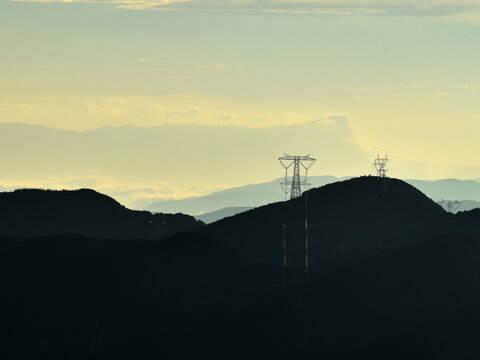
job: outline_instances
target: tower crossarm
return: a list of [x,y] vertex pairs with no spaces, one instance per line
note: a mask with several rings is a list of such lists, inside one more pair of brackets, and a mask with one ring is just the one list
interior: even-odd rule
[[310,161],[314,162],[317,160],[310,156],[310,154],[303,156],[293,156],[286,154],[283,155],[285,156],[277,158],[280,161],[293,161],[297,160],[302,161]]

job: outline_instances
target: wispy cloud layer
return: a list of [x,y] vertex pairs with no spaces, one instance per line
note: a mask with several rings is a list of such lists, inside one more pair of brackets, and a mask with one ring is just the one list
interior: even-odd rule
[[402,89],[420,89],[426,87],[426,85],[417,83],[413,83],[415,84],[401,85],[390,85],[386,87],[387,90]]
[[443,15],[447,20],[458,21],[478,22],[480,18],[476,15],[471,16],[473,10],[480,8],[480,0],[422,0],[421,2],[412,0],[226,0],[104,0],[9,0],[15,2],[66,3],[84,3],[111,4],[116,7],[133,10],[178,10],[207,11],[226,11],[230,10],[243,11],[258,11],[274,13],[309,14],[334,15],[373,15],[396,11],[436,11]]
[[480,10],[477,6],[473,11],[460,12],[451,14],[448,14],[440,18],[440,20],[450,22],[458,22],[476,24],[480,24]]
[[157,60],[151,59],[138,59],[134,62],[139,63],[152,63],[157,62]]
[[456,86],[455,86],[452,88],[463,90],[475,91],[479,90],[479,86],[471,85],[467,85],[461,84]]
[[132,208],[143,208],[155,201],[180,199],[205,195],[219,188],[208,188],[202,189],[198,188],[192,189],[180,188],[172,185],[166,182],[158,182],[154,184],[135,184],[127,183],[111,177],[103,175],[88,175],[83,177],[62,179],[55,181],[15,182],[10,182],[0,181],[0,191],[12,191],[16,189],[27,188],[37,188],[59,190],[74,190],[82,188],[90,188],[113,197],[122,204]]
[[226,65],[220,64],[215,64],[213,65],[205,65],[197,66],[194,68],[199,69],[205,69],[218,70],[222,70],[226,69]]
[[246,66],[242,64],[235,65],[215,64],[212,65],[201,65],[195,66],[195,69],[206,70],[224,70],[238,68],[243,68]]

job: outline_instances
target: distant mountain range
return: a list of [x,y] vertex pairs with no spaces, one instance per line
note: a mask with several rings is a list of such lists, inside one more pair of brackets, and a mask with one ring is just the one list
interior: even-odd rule
[[252,209],[249,207],[230,207],[222,209],[219,210],[204,214],[196,216],[195,217],[196,219],[201,221],[207,224],[214,222],[227,217],[233,216],[240,213],[247,211]]
[[[157,202],[147,207],[151,211],[169,212],[173,213],[180,212],[198,216],[202,214],[210,213],[225,208],[242,207],[240,208],[250,207],[251,208],[271,203],[282,201],[286,198],[280,186],[282,178],[270,182],[256,184],[233,188],[213,193],[205,196],[178,200],[174,200]],[[430,181],[422,180],[406,180],[406,182],[417,188],[434,201],[440,201],[443,199],[454,200],[458,200],[462,202],[459,210],[469,210],[480,206],[480,182],[469,180],[445,179],[443,180]],[[338,178],[333,176],[313,176],[308,179],[313,188],[320,187],[332,183],[349,179],[349,177]]]
[[432,181],[420,180],[407,180],[405,181],[425,193],[429,197],[436,201],[439,201],[443,199],[454,200],[470,200],[480,202],[480,182],[473,180],[443,179]]
[[[175,200],[157,202],[147,207],[149,211],[171,212],[173,213],[180,212],[193,215],[200,215],[206,213],[213,212],[224,208],[241,207],[254,207],[285,200],[285,195],[280,186],[281,178],[270,182],[243,186],[215,192],[206,196]],[[348,178],[339,178],[332,176],[316,176],[309,179],[313,187],[318,187]]]
[[461,203],[460,204],[457,210],[458,211],[469,211],[475,209],[480,208],[480,202],[477,201],[463,200],[459,202]]

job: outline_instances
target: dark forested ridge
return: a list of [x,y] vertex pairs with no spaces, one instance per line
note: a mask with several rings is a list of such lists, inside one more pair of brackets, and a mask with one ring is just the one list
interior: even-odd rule
[[[399,180],[362,177],[313,189],[301,198],[254,209],[189,232],[162,239],[107,240],[69,235],[52,235],[34,238],[0,237],[0,270],[2,321],[1,354],[4,359],[156,359],[160,358],[261,359],[471,359],[480,357],[480,246],[479,237],[480,211],[475,210],[454,215],[448,213],[415,188]],[[286,238],[293,248],[305,240],[305,208],[308,216],[312,260],[307,283],[304,270],[293,267],[286,271],[281,268],[283,227],[286,223]]]
[[125,208],[113,199],[107,196],[88,189],[84,189],[73,191],[61,191],[29,189],[0,193],[0,235],[27,236],[38,236],[67,233],[93,237],[114,238],[120,239],[131,238],[146,238],[167,237],[179,232],[191,230],[201,225],[193,217],[181,214],[155,214],[145,211],[136,211]]
[[305,240],[305,219],[307,216],[312,255],[319,258],[328,257],[337,253],[361,249],[393,247],[445,233],[462,230],[456,225],[462,218],[469,218],[464,225],[469,233],[478,234],[475,212],[460,213],[456,216],[446,212],[440,206],[409,184],[397,179],[380,179],[376,177],[362,177],[326,185],[309,191],[299,198],[286,202],[281,202],[264,206],[219,221],[199,230],[204,233],[242,252],[256,261],[278,264],[282,256],[282,249],[280,245],[284,235],[284,223],[286,241],[290,243]]

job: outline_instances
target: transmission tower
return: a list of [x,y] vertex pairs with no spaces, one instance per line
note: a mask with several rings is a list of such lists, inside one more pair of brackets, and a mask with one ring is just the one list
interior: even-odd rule
[[386,173],[388,170],[386,167],[386,166],[389,161],[389,160],[386,154],[384,159],[379,157],[381,156],[377,155],[377,157],[374,161],[373,165],[374,165],[377,171],[377,177],[385,178],[386,177]]
[[443,200],[438,203],[446,210],[446,211],[452,213],[456,213],[461,203],[457,200]]
[[[301,196],[303,190],[308,190],[311,184],[307,182],[308,176],[308,171],[315,162],[316,160],[309,155],[303,156],[292,156],[284,153],[284,157],[277,158],[285,169],[285,180],[280,184],[285,193],[285,198],[287,199],[290,192],[290,200]],[[288,170],[293,164],[293,174],[290,179],[288,175]],[[305,171],[303,178],[301,178],[300,171],[300,165]]]

